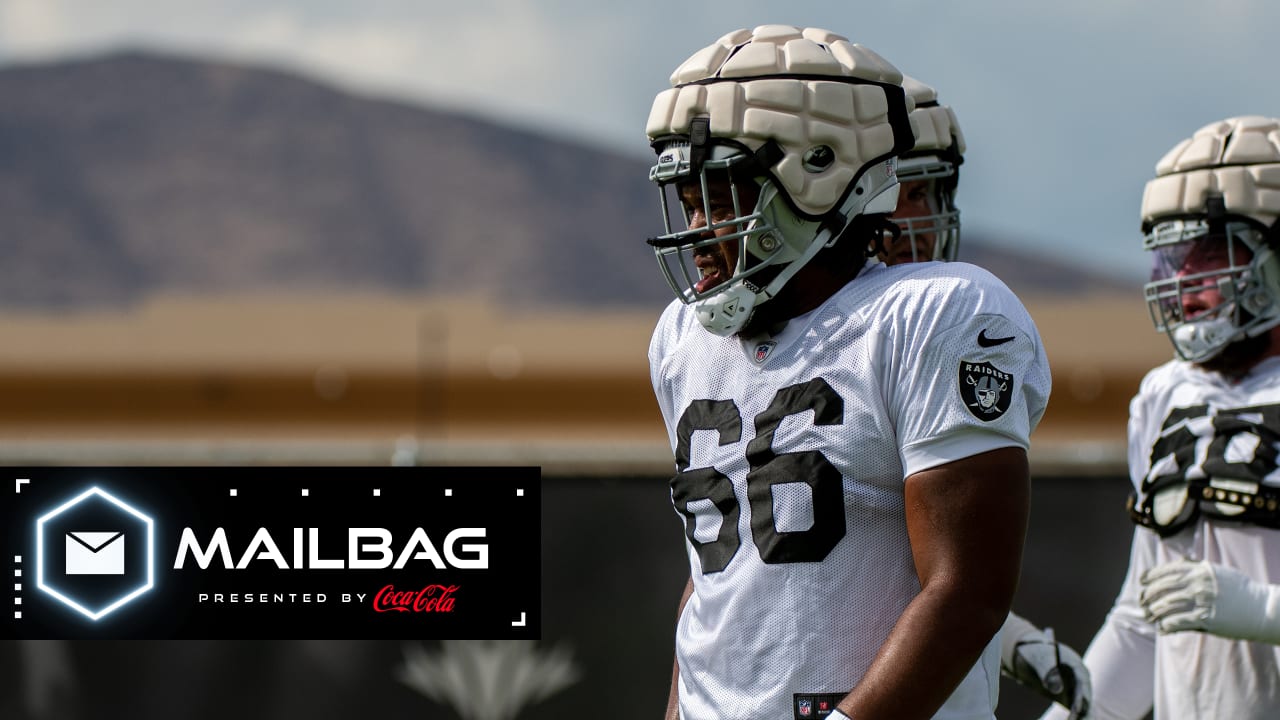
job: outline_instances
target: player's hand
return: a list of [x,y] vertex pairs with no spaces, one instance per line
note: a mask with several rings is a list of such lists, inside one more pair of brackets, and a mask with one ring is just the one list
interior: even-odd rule
[[1280,644],[1280,587],[1253,580],[1241,572],[1232,568],[1206,562],[1175,561],[1149,569],[1141,578],[1142,586],[1139,601],[1148,620],[1155,624],[1160,632],[1202,631],[1223,637]]
[[1043,631],[1018,616],[1011,613],[1002,630],[1001,670],[1019,683],[1064,706],[1070,711],[1069,719],[1082,720],[1088,718],[1092,694],[1090,675],[1079,654],[1069,646],[1056,642],[1051,630]]

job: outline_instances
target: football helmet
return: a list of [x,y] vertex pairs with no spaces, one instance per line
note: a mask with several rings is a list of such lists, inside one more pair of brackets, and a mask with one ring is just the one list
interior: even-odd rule
[[898,159],[897,174],[901,190],[895,219],[901,230],[901,236],[893,240],[886,239],[887,246],[878,254],[888,264],[926,260],[954,261],[957,257],[960,231],[960,214],[955,202],[959,167],[963,161],[965,141],[954,112],[949,106],[939,104],[935,89],[909,76],[904,76],[903,86],[915,106],[909,116],[915,141],[913,148]]
[[[733,31],[684,61],[669,78],[672,86],[656,96],[645,130],[658,157],[649,178],[659,186],[665,233],[648,241],[677,299],[693,306],[699,322],[711,332],[727,336],[742,330],[757,307],[776,296],[786,283],[823,248],[833,245],[858,216],[891,213],[897,203],[896,157],[914,144],[901,72],[872,51],[824,29],[771,25]],[[713,264],[706,257],[718,253],[722,258]]]
[[1156,177],[1145,185],[1141,211],[1145,250],[1152,252],[1152,274],[1143,290],[1154,325],[1170,338],[1177,356],[1192,363],[1210,360],[1233,342],[1268,331],[1280,323],[1280,258],[1276,256],[1277,220],[1280,215],[1280,119],[1243,115],[1207,125],[1169,151],[1156,165]]

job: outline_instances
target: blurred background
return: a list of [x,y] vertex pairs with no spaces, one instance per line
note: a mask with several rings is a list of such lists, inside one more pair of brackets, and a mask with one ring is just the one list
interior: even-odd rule
[[[795,3],[786,14],[760,0],[688,4],[665,0],[623,7],[569,0],[478,0],[473,3],[199,0],[163,6],[141,0],[0,0],[0,464],[537,464],[543,468],[544,639],[537,644],[324,642],[2,643],[0,717],[409,718],[658,717],[669,686],[675,606],[687,573],[679,522],[668,501],[671,455],[648,381],[647,338],[670,294],[644,241],[660,224],[643,127],[650,103],[678,62],[732,29],[771,22],[828,27],[868,46],[930,85],[955,109],[969,144],[958,197],[965,227],[960,259],[986,266],[1021,295],[1039,325],[1053,366],[1054,398],[1033,440],[1034,507],[1018,610],[1083,650],[1119,586],[1129,547],[1123,436],[1128,402],[1144,372],[1171,356],[1166,340],[1152,330],[1139,291],[1147,273],[1137,226],[1141,188],[1166,150],[1204,124],[1234,114],[1280,115],[1280,96],[1268,94],[1271,36],[1280,7],[1258,0],[1030,4],[1006,2]],[[1044,703],[1006,681],[1000,717],[1035,717]],[[529,667],[545,668],[533,685],[514,683]],[[429,678],[461,677],[446,688]]]

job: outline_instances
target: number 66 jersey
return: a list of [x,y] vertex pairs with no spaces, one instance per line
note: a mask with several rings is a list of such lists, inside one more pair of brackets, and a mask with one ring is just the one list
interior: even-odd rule
[[[684,527],[693,591],[678,621],[676,639],[682,720],[822,718],[858,683],[906,606],[920,590],[906,529],[903,480],[914,472],[1002,447],[1024,447],[1042,414],[1050,391],[1050,371],[1037,330],[1020,302],[1001,282],[982,269],[962,263],[920,263],[888,267],[875,262],[818,308],[789,322],[776,336],[718,337],[699,326],[691,308],[675,301],[662,315],[650,345],[651,376],[676,460],[670,498]],[[936,718],[992,718],[998,686],[998,637],[994,639]]]

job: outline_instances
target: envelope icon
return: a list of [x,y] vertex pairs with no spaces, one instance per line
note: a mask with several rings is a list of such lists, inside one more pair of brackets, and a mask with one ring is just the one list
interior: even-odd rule
[[66,553],[65,574],[94,575],[124,575],[124,548],[125,540],[123,532],[75,532],[67,531],[65,541]]

